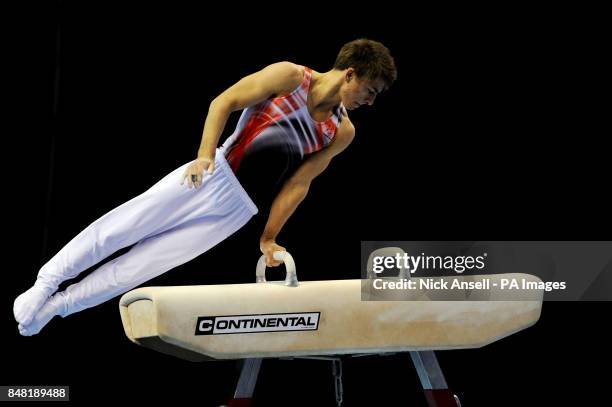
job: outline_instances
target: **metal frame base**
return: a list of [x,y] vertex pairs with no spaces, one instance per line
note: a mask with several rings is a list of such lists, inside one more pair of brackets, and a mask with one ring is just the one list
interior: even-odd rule
[[[424,392],[428,407],[462,407],[459,398],[449,389],[436,357],[434,351],[414,351],[409,353],[416,369]],[[261,358],[244,359],[234,397],[228,403],[228,407],[250,407],[262,360]],[[341,406],[343,401],[342,364],[342,356],[300,356],[296,357],[281,357],[280,360],[304,359],[327,360],[332,362],[332,373],[334,378],[336,402],[337,406]],[[348,357],[359,357],[375,355],[388,356],[396,353],[371,353],[368,354],[344,355]]]

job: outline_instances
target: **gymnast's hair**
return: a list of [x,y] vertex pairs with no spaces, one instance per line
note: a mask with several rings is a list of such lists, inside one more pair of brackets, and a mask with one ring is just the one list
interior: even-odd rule
[[364,38],[361,38],[347,43],[342,47],[337,57],[334,65],[334,69],[344,70],[350,67],[354,68],[358,77],[373,80],[380,78],[385,82],[386,88],[389,88],[397,78],[397,72],[394,59],[391,55],[389,50],[380,42]]

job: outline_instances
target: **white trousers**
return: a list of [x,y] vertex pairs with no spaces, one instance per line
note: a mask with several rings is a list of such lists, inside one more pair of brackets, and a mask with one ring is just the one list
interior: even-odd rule
[[45,286],[57,288],[61,282],[72,278],[122,248],[135,244],[128,252],[104,264],[80,281],[69,286],[63,293],[67,308],[60,315],[65,316],[102,303],[202,254],[241,228],[257,213],[258,209],[242,187],[229,166],[221,149],[216,149],[216,168],[212,175],[205,173],[201,187],[189,189],[187,181],[179,185],[189,162],[176,169],[143,193],[112,210],[85,228],[41,268],[37,277]]

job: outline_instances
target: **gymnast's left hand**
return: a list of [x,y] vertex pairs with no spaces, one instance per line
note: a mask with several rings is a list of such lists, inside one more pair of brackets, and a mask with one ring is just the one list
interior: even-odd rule
[[266,259],[266,265],[269,267],[276,267],[283,263],[273,258],[273,253],[276,251],[286,251],[285,248],[277,244],[274,239],[264,239],[260,241],[260,248],[261,252],[265,255]]

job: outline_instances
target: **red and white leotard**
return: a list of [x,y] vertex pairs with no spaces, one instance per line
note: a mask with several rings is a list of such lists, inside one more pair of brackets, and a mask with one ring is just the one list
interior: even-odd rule
[[243,110],[234,133],[226,139],[222,147],[228,163],[247,192],[259,207],[269,204],[283,184],[309,155],[328,146],[335,136],[338,128],[347,112],[341,102],[326,121],[319,122],[314,120],[308,111],[307,102],[312,75],[312,70],[305,66],[303,82],[289,95],[268,99]]

